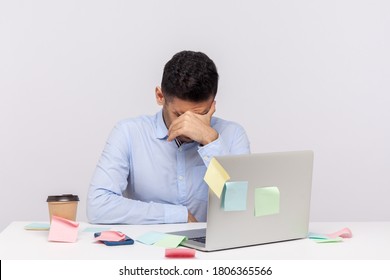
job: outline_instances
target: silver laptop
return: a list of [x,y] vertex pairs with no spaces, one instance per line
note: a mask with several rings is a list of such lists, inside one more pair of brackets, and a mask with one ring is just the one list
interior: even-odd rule
[[[225,199],[222,205],[223,194],[219,199],[213,191],[209,190],[209,198],[207,218],[207,228],[175,232],[171,234],[183,235],[189,238],[182,245],[204,251],[211,251],[220,250],[305,238],[308,233],[313,164],[313,151],[293,151],[287,152],[221,156],[215,157],[230,176],[229,182],[242,182],[247,183],[246,198],[246,205],[242,209],[242,200],[240,211],[231,211]],[[236,205],[233,198],[233,209]]]

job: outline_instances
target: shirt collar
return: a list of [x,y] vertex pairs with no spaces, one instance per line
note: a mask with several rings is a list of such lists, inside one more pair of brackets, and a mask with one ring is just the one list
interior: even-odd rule
[[161,139],[167,138],[168,136],[168,130],[163,119],[162,110],[162,108],[156,115],[156,138]]

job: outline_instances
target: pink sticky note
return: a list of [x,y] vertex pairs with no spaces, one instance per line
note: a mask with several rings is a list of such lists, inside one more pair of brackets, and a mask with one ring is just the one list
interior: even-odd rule
[[326,235],[330,237],[331,238],[335,238],[339,237],[346,238],[350,238],[352,237],[352,233],[350,229],[348,228],[344,228],[336,232],[329,234]]
[[48,239],[49,241],[64,242],[76,242],[77,239],[79,223],[74,221],[69,220],[64,218],[55,216],[53,215],[52,217],[50,229]]
[[195,251],[194,249],[184,248],[167,248],[165,251],[165,257],[170,258],[193,258],[195,255]]
[[120,232],[116,231],[102,231],[99,236],[95,238],[95,240],[104,241],[121,241],[125,239],[126,237],[126,235]]

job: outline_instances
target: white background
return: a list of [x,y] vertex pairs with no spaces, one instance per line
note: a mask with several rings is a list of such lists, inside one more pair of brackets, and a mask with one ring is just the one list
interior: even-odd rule
[[[270,279],[274,280],[295,279],[311,280],[309,279],[326,280],[334,278],[339,279],[366,279],[389,280],[390,272],[387,268],[390,261],[386,260],[270,260],[201,260],[191,258],[189,259],[172,259],[150,260],[133,260],[129,261],[117,260],[23,260],[2,260],[2,279],[13,280],[28,279],[36,275],[49,278],[55,276],[55,280],[67,280],[75,276],[75,270],[79,279],[148,279],[195,279],[199,280],[206,279]],[[194,275],[177,275],[171,276],[164,274],[157,276],[150,271],[162,268],[162,271],[173,271],[176,267],[181,274],[186,270]],[[149,270],[149,275],[140,275],[119,275],[119,270],[126,268],[131,271]],[[249,275],[234,275],[232,271],[240,271],[239,267],[247,270]],[[263,272],[270,273],[270,275],[253,275],[264,268]],[[250,276],[251,270],[256,272]],[[200,268],[204,274],[199,273]]]
[[154,87],[160,84],[163,66],[176,52],[186,49],[206,52],[214,61],[220,73],[220,84],[217,99],[217,116],[236,121],[244,126],[251,141],[252,152],[265,152],[312,149],[315,154],[311,216],[311,221],[369,221],[390,220],[390,17],[390,2],[385,0],[269,1],[181,1],[163,0],[123,1],[70,0],[64,1],[42,0],[28,1],[2,0],[0,6],[0,231],[14,220],[48,220],[46,196],[67,193],[78,194],[80,198],[78,220],[86,221],[86,196],[89,182],[109,132],[118,120],[143,114],[153,114],[159,109],[154,100]]

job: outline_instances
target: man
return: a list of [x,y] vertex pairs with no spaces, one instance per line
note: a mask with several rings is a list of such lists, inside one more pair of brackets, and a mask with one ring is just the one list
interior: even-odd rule
[[203,178],[210,160],[215,156],[220,155],[250,153],[248,137],[240,125],[213,116],[216,106],[215,98],[218,86],[218,74],[214,62],[202,52],[182,51],[173,56],[164,68],[161,87],[155,87],[156,102],[163,107],[155,116],[142,116],[121,121],[116,125],[108,139],[90,184],[87,202],[87,215],[90,223],[129,224],[177,223],[187,222],[206,221],[208,196],[208,187]]

